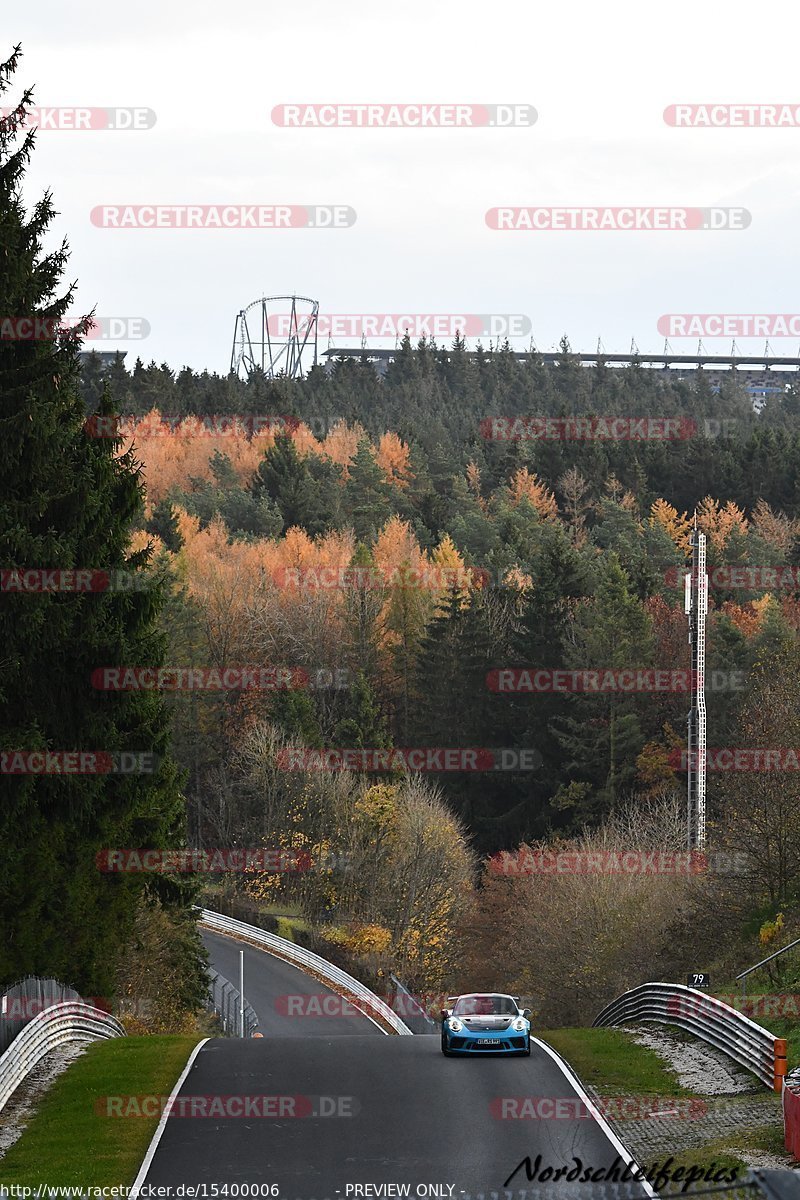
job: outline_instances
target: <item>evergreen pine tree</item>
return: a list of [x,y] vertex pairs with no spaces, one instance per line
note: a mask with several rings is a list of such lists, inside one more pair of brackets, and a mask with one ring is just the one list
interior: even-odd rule
[[389,502],[390,488],[379,465],[375,460],[368,439],[362,438],[349,468],[349,475],[345,488],[345,508],[357,538],[364,542],[373,542],[379,531],[391,515],[391,506]]
[[147,531],[160,537],[167,549],[173,552],[177,552],[183,544],[179,530],[177,516],[171,502],[165,498],[154,505],[151,517],[146,524]]
[[[562,777],[590,784],[592,789],[580,811],[574,814],[578,823],[587,817],[601,814],[613,807],[632,783],[635,775],[635,760],[644,742],[636,702],[647,703],[647,696],[636,697],[611,690],[592,694],[577,693],[570,696],[571,715],[552,721],[563,753]],[[653,644],[650,618],[633,592],[629,580],[616,555],[611,551],[599,564],[594,595],[579,611],[575,619],[572,645],[566,660],[573,670],[621,671],[647,667],[652,664]]]
[[[119,948],[131,928],[142,886],[155,888],[154,878],[99,871],[96,854],[108,848],[180,846],[185,815],[176,766],[171,758],[166,713],[158,692],[105,692],[92,686],[93,671],[111,665],[159,666],[164,646],[155,624],[162,597],[156,586],[95,592],[14,590],[9,577],[0,599],[0,743],[4,755],[16,751],[143,752],[157,758],[153,773],[0,773],[0,925],[0,982],[30,973],[58,977],[89,993],[110,994]],[[129,532],[143,505],[138,463],[113,439],[90,436],[78,383],[80,339],[54,328],[50,337],[0,341],[0,562],[4,571],[95,569],[143,581],[147,552],[129,552]],[[33,133],[22,135],[13,116],[0,124],[0,313],[61,323],[72,302],[72,288],[58,294],[68,255],[67,243],[47,254],[41,247],[56,214],[48,192],[27,213],[20,188],[34,146]],[[20,47],[0,67],[0,95],[10,90]],[[15,110],[20,119],[32,101],[28,90]],[[180,893],[161,880],[162,896],[177,899]],[[111,400],[102,398],[100,416],[111,413]]]
[[390,744],[385,721],[378,706],[373,689],[363,672],[358,672],[347,691],[340,718],[333,731],[333,743],[334,747],[367,749],[384,748]]

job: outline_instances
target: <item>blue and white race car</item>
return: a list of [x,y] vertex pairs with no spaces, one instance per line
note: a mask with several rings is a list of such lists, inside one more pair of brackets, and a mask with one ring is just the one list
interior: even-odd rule
[[518,997],[495,993],[473,993],[448,998],[449,1008],[442,1010],[441,1050],[444,1055],[495,1052],[530,1055],[530,1010],[518,1008]]

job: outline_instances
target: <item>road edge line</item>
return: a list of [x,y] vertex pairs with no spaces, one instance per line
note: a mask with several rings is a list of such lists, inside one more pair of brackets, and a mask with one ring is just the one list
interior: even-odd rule
[[[531,1037],[530,1041],[545,1051],[553,1060],[565,1076],[615,1149],[625,1161],[635,1164],[638,1169],[643,1170],[636,1157],[628,1151],[614,1130],[589,1096],[579,1078],[570,1066],[555,1049],[539,1038]],[[638,1183],[653,1200],[658,1200],[658,1194],[647,1180],[630,1180],[634,1183]]]
[[211,1038],[205,1037],[194,1047],[184,1068],[173,1088],[147,1150],[141,1166],[129,1193],[128,1200],[137,1200],[140,1189],[144,1183],[165,1128],[172,1104],[196,1059],[200,1051]]

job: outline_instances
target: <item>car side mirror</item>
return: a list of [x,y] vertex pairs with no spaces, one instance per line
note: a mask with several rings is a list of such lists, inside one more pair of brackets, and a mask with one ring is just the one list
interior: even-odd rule
[[441,1018],[443,1022],[447,1020],[450,1014],[449,1010],[443,1009],[441,1011]]
[[526,1008],[522,1010],[522,1016],[526,1018],[530,1017],[532,1012],[532,1010],[528,1008]]

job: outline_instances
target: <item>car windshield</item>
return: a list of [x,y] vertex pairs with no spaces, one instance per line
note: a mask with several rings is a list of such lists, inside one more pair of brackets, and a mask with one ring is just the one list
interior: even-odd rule
[[518,1008],[512,997],[499,995],[471,995],[461,997],[456,1001],[453,1011],[454,1015],[464,1016],[477,1015],[514,1015],[518,1013]]

